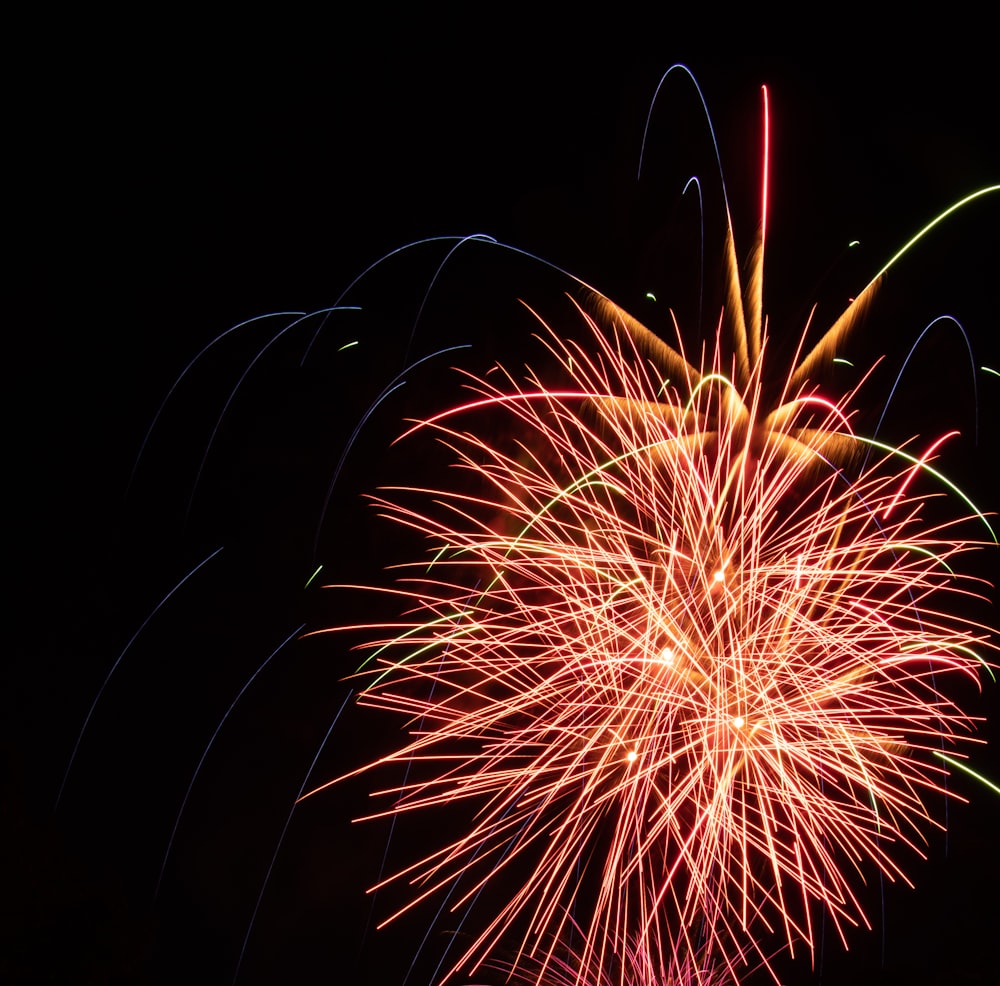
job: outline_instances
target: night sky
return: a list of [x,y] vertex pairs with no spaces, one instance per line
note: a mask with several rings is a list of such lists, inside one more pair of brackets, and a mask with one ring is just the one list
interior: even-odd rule
[[[201,463],[214,426],[240,375],[290,316],[247,325],[212,348],[173,394],[135,466],[148,427],[177,375],[210,340],[242,321],[273,312],[311,312],[334,304],[354,277],[390,250],[423,237],[487,234],[573,272],[655,326],[672,304],[696,324],[689,258],[676,255],[680,188],[696,169],[716,210],[719,186],[692,88],[677,83],[658,107],[643,185],[634,182],[645,112],[662,71],[681,60],[698,76],[715,123],[741,255],[758,221],[760,83],[770,86],[773,196],[765,300],[777,348],[792,346],[814,300],[830,318],[918,228],[953,201],[1000,178],[994,71],[956,57],[933,72],[916,60],[859,58],[848,76],[839,60],[701,57],[672,44],[641,58],[603,38],[594,46],[555,36],[460,47],[430,25],[383,24],[364,37],[321,37],[305,22],[281,39],[178,38],[66,63],[39,128],[38,312],[14,333],[12,446],[13,638],[2,681],[4,910],[0,981],[229,984],[266,873],[293,801],[348,687],[341,681],[357,663],[349,637],[313,636],[282,648],[237,702],[197,775],[154,901],[159,871],[179,807],[206,743],[245,682],[287,636],[363,617],[372,602],[303,585],[322,562],[322,581],[385,582],[382,568],[405,548],[362,500],[380,484],[429,470],[419,453],[388,447],[406,417],[428,412],[455,392],[451,363],[478,368],[535,354],[521,298],[565,316],[569,281],[535,262],[477,243],[455,260],[412,331],[425,289],[447,247],[411,251],[384,267],[344,301],[365,308],[326,321],[304,367],[298,363],[322,319],[296,326],[255,361]],[[367,804],[364,778],[299,805],[289,827],[249,939],[239,983],[402,983],[433,910],[376,934],[366,895],[387,840],[384,826],[349,823]],[[883,922],[876,879],[872,889],[874,931],[854,936],[849,954],[828,940],[821,967],[789,965],[787,983],[986,984],[997,959],[1000,798],[959,777],[947,837],[932,834],[926,863],[902,854],[917,890],[887,887]],[[893,272],[851,353],[860,368],[885,353],[886,366],[863,391],[876,413],[909,347],[932,317],[952,313],[968,328],[979,364],[998,364],[996,195],[954,218]],[[964,347],[953,330],[932,335],[917,354],[885,428],[893,440],[952,427],[963,431],[941,463],[981,507],[997,510],[1000,381],[978,372],[980,445],[973,443],[974,403]],[[318,783],[389,748],[398,725],[351,711],[336,726],[311,776]],[[319,522],[341,452],[367,407],[408,361],[459,342],[472,344],[460,357],[432,360],[374,414],[350,452]],[[53,806],[85,716],[107,673],[147,617],[185,574],[219,547],[224,548],[167,601],[130,645],[96,706],[55,812]],[[997,779],[1000,694],[990,683],[969,708],[992,719],[974,763]],[[432,936],[408,983],[426,986],[444,937]],[[398,864],[434,818],[397,835],[389,862]],[[996,581],[996,553],[975,570]],[[977,613],[997,625],[995,606]]]

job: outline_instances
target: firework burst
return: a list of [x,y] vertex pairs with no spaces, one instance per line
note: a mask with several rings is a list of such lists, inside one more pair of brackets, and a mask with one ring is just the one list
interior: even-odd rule
[[[701,953],[734,979],[749,950],[766,966],[775,943],[816,949],[816,919],[829,920],[845,943],[847,927],[868,922],[860,884],[872,873],[905,880],[903,850],[919,853],[928,828],[938,824],[928,803],[946,792],[942,755],[969,739],[975,723],[951,698],[957,678],[979,683],[987,630],[956,615],[979,586],[961,575],[961,556],[980,545],[968,528],[969,511],[995,535],[970,502],[959,520],[932,520],[928,483],[943,478],[929,465],[943,438],[925,447],[894,449],[854,433],[853,394],[831,401],[809,382],[859,322],[877,290],[882,270],[803,358],[777,381],[769,371],[762,297],[765,225],[762,221],[745,285],[740,278],[730,221],[724,248],[728,300],[711,346],[695,364],[606,298],[590,290],[573,318],[587,326],[581,343],[539,321],[554,372],[517,376],[502,367],[466,382],[473,398],[410,429],[433,433],[450,449],[456,481],[436,488],[391,490],[376,501],[385,517],[426,537],[430,551],[393,588],[406,615],[383,626],[362,669],[361,704],[400,715],[409,723],[409,739],[377,764],[406,763],[407,780],[386,790],[389,816],[455,805],[471,820],[460,832],[384,882],[408,881],[415,888],[404,911],[427,897],[443,896],[454,911],[471,908],[485,887],[505,889],[454,967],[475,970],[491,953],[510,947],[544,979],[568,930],[583,932],[574,982],[633,953],[652,957],[660,972]],[[485,409],[515,439],[504,444],[478,424]]]
[[[727,364],[718,338],[711,359],[673,385],[637,348],[634,326],[599,323],[579,313],[589,327],[589,344],[568,343],[547,327],[542,336],[559,369],[559,381],[468,379],[472,400],[421,423],[451,449],[460,480],[440,489],[397,489],[377,500],[386,517],[427,537],[430,552],[394,588],[407,614],[371,643],[361,704],[401,714],[410,724],[410,739],[383,761],[418,765],[409,782],[389,790],[391,814],[453,804],[471,820],[460,837],[435,848],[393,878],[415,884],[413,902],[443,892],[460,909],[489,884],[516,886],[469,946],[461,964],[472,964],[513,938],[520,953],[543,965],[574,913],[583,930],[582,964],[602,966],[634,942],[646,954],[683,956],[705,945],[731,965],[755,935],[776,931],[789,946],[815,947],[815,905],[820,903],[838,930],[866,920],[856,884],[871,869],[902,878],[901,846],[919,852],[922,834],[933,821],[926,797],[943,791],[945,771],[934,755],[967,738],[973,723],[947,696],[955,678],[978,680],[986,631],[950,614],[977,586],[957,574],[960,557],[978,545],[957,523],[928,521],[926,496],[911,492],[915,472],[932,472],[922,455],[887,448],[853,476],[833,462],[828,449],[864,442],[850,428],[850,398],[833,403],[789,379],[779,413],[761,411],[766,342],[738,388],[738,356]],[[462,424],[484,408],[506,419],[519,440],[506,450]]]
[[[381,884],[410,883],[409,900],[392,918],[432,896],[467,914],[485,889],[501,903],[482,916],[453,969],[474,972],[502,949],[517,953],[511,974],[587,981],[615,966],[621,983],[641,967],[644,982],[737,978],[750,952],[767,966],[777,946],[817,948],[817,920],[830,921],[843,941],[850,926],[868,923],[862,885],[873,874],[905,880],[905,853],[920,853],[948,775],[943,761],[970,739],[975,723],[952,698],[961,680],[977,683],[990,645],[986,629],[957,615],[981,587],[961,574],[963,556],[995,535],[969,500],[957,520],[938,519],[929,501],[948,486],[930,463],[943,440],[895,449],[854,432],[854,393],[831,401],[811,381],[859,322],[874,297],[884,268],[810,350],[779,378],[770,367],[763,301],[764,221],[743,284],[729,221],[724,249],[727,303],[715,334],[696,362],[668,345],[620,308],[590,289],[572,319],[586,328],[578,343],[538,319],[552,370],[519,375],[499,365],[484,377],[466,376],[470,399],[411,428],[435,436],[450,450],[453,480],[432,488],[388,490],[376,502],[383,515],[427,539],[428,555],[404,569],[393,590],[404,615],[371,631],[360,703],[404,718],[410,737],[371,768],[405,763],[407,779],[380,792],[391,804],[373,817],[449,808],[469,821]],[[583,943],[565,963],[566,936],[578,932]]]
[[[456,915],[433,925],[456,930],[452,970],[555,986],[724,986],[789,945],[808,952],[832,925],[845,937],[872,907],[865,880],[901,877],[938,819],[946,762],[960,764],[974,724],[959,700],[989,659],[985,630],[958,616],[981,587],[962,575],[966,554],[991,537],[968,501],[961,520],[947,520],[959,498],[935,473],[938,441],[889,448],[865,437],[855,394],[829,401],[814,384],[877,293],[878,276],[816,346],[802,344],[787,372],[768,337],[763,302],[763,230],[743,283],[730,222],[722,253],[728,298],[717,330],[670,347],[622,308],[573,280],[579,307],[537,322],[545,353],[535,374],[510,361],[483,376],[466,376],[470,397],[415,426],[401,448],[438,438],[452,467],[420,487],[384,490],[377,504],[391,524],[428,544],[382,599],[391,617],[355,629],[372,643],[360,674],[361,704],[394,717],[409,733],[393,752],[358,772],[383,788],[373,811],[422,831],[404,869],[379,881],[381,917],[435,905]],[[325,715],[331,691],[312,677],[307,689],[317,708],[297,700],[291,713],[265,698],[238,759],[254,766],[208,788],[247,796],[241,811],[210,809],[236,865],[182,900],[186,922],[198,896],[205,928],[219,922],[218,887],[243,888],[249,843],[272,858],[271,833],[253,836],[248,821],[293,792],[269,793],[261,763],[299,782],[309,735],[284,759],[264,737],[263,722],[303,725]],[[128,789],[105,760],[115,793],[86,799],[94,818],[135,817],[119,807],[154,786],[172,821],[181,790],[158,769],[131,770]],[[328,892],[351,884],[354,860],[325,865],[317,842],[307,868],[323,874],[322,904],[297,887],[298,924],[308,909],[329,937]],[[207,707],[219,692],[185,682],[177,703],[165,700],[158,682],[152,707],[170,710],[158,727],[171,764],[187,767],[176,741],[178,703],[203,690]],[[329,424],[334,415],[289,415],[297,441],[310,420],[324,433],[307,452],[311,465],[329,465]],[[181,883],[183,848],[164,858],[162,824],[148,836],[160,876]],[[298,517],[308,527],[317,513],[312,502],[280,513],[281,543]],[[274,358],[281,331],[255,355],[239,382]],[[260,606],[240,602],[238,620],[279,607],[262,593]],[[253,654],[262,633],[243,643],[222,642],[215,651]],[[247,944],[241,895],[232,938]],[[281,486],[315,490],[313,470]],[[186,733],[196,741],[197,720],[185,711]],[[231,290],[244,291],[248,273],[241,268]],[[254,512],[253,543],[267,543]],[[176,959],[180,933],[161,950]],[[170,657],[193,653],[185,640]]]

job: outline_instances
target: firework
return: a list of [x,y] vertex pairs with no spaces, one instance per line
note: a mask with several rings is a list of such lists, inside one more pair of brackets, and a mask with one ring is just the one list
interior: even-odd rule
[[[392,886],[425,915],[424,900],[451,912],[458,969],[496,970],[530,982],[654,985],[731,982],[787,942],[814,947],[821,913],[843,933],[867,912],[862,883],[872,872],[899,875],[936,821],[945,754],[960,764],[972,720],[948,700],[981,668],[983,631],[956,616],[977,585],[960,577],[964,554],[989,536],[970,505],[971,524],[940,520],[934,440],[888,449],[855,432],[857,396],[830,401],[812,384],[877,292],[877,277],[818,347],[804,346],[787,373],[767,339],[760,281],[741,284],[731,231],[723,249],[729,295],[719,330],[671,349],[624,310],[590,290],[541,333],[550,364],[534,375],[510,366],[467,381],[474,395],[419,426],[402,446],[440,437],[454,467],[421,488],[383,492],[381,511],[428,543],[385,602],[397,615],[364,629],[375,653],[359,672],[363,704],[397,717],[411,737],[380,762],[381,812],[425,830],[407,869],[384,881],[377,909],[390,919]],[[256,771],[238,785],[257,809],[269,801]],[[290,756],[276,766],[299,780],[304,766]],[[763,234],[750,269],[763,271]],[[311,710],[295,706],[296,723],[310,721]],[[165,802],[185,791],[162,784]],[[289,717],[271,705],[269,721]]]
[[[361,704],[400,715],[410,738],[372,767],[406,763],[406,781],[377,792],[391,800],[379,817],[450,807],[469,822],[380,885],[407,881],[414,889],[400,913],[433,896],[468,914],[486,889],[502,903],[480,919],[454,969],[474,970],[499,949],[512,949],[543,976],[571,927],[583,935],[577,966],[602,970],[627,953],[656,957],[648,981],[667,980],[666,966],[706,953],[734,979],[749,948],[767,965],[775,943],[816,950],[816,920],[830,921],[844,942],[849,926],[868,923],[861,885],[872,873],[905,880],[905,853],[919,853],[948,773],[942,761],[969,739],[975,723],[950,696],[962,678],[977,684],[989,645],[986,629],[957,615],[981,587],[961,574],[962,556],[995,537],[982,514],[967,501],[959,520],[935,519],[929,501],[941,477],[930,464],[940,443],[896,449],[854,433],[854,394],[830,401],[809,381],[859,322],[879,286],[878,274],[813,348],[776,382],[769,363],[762,302],[764,223],[746,285],[740,283],[731,224],[725,242],[728,305],[707,350],[696,364],[594,291],[572,317],[587,327],[582,341],[572,341],[540,320],[540,336],[556,370],[522,377],[500,366],[483,378],[466,377],[471,399],[410,429],[434,434],[452,452],[452,482],[434,488],[389,490],[375,501],[384,517],[427,538],[427,556],[407,566],[393,590],[405,615],[378,627],[362,671]],[[482,429],[483,411],[506,426]],[[969,511],[987,534],[970,532]]]
[[[548,329],[543,338],[561,368],[562,383],[469,380],[475,398],[422,424],[451,448],[462,482],[434,490],[399,489],[377,501],[383,514],[427,537],[430,551],[394,589],[407,613],[373,642],[361,704],[397,713],[411,723],[411,738],[382,762],[417,763],[416,778],[388,792],[392,814],[454,804],[471,821],[464,833],[395,875],[416,885],[413,903],[451,887],[452,906],[460,908],[491,882],[513,879],[518,887],[466,950],[470,963],[510,940],[535,962],[575,912],[584,930],[583,960],[600,964],[637,935],[638,947],[652,955],[692,952],[699,933],[723,956],[764,929],[814,948],[814,904],[821,904],[838,931],[866,919],[855,883],[872,866],[893,879],[903,877],[900,848],[920,851],[921,833],[932,823],[925,795],[942,791],[945,771],[933,754],[968,737],[973,722],[946,697],[955,677],[977,680],[986,631],[950,614],[976,586],[958,576],[959,558],[978,544],[953,523],[926,522],[926,498],[907,489],[925,459],[905,450],[887,450],[853,477],[825,458],[829,444],[853,442],[847,402],[825,402],[806,389],[790,390],[778,426],[760,414],[765,343],[740,392],[717,339],[713,360],[683,381],[686,398],[638,350],[630,330],[589,320],[590,345],[565,342]],[[503,450],[461,425],[483,406],[507,418],[519,441]],[[813,478],[816,459],[828,462],[824,478]]]

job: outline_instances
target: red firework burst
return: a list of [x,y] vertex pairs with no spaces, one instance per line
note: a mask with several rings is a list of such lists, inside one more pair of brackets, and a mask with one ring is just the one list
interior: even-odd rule
[[[405,615],[372,631],[361,704],[397,714],[409,722],[409,738],[380,762],[414,766],[406,781],[387,790],[386,816],[448,805],[469,822],[384,883],[407,881],[416,888],[402,911],[433,895],[463,909],[488,887],[503,901],[485,917],[453,969],[476,970],[500,949],[512,950],[538,974],[567,975],[559,944],[577,926],[583,934],[571,981],[582,982],[629,955],[649,956],[643,982],[667,981],[683,963],[692,982],[736,974],[750,951],[766,964],[777,942],[813,950],[818,912],[839,931],[867,920],[859,886],[872,871],[905,880],[901,849],[918,853],[947,773],[941,755],[970,740],[974,722],[953,700],[955,680],[979,681],[987,629],[958,615],[982,587],[959,573],[961,556],[985,543],[966,525],[986,520],[967,500],[958,520],[934,521],[927,506],[933,484],[946,482],[930,465],[938,441],[918,452],[884,446],[852,430],[852,397],[827,400],[808,381],[852,328],[876,291],[877,277],[776,389],[769,379],[761,298],[763,231],[746,291],[741,290],[730,229],[726,247],[730,299],[709,353],[695,365],[602,297],[594,318],[577,309],[587,337],[574,343],[543,323],[542,340],[558,369],[544,378],[505,370],[466,380],[473,398],[410,429],[434,434],[452,451],[454,481],[436,488],[391,490],[376,501],[385,516],[427,538],[430,556],[412,564],[393,589]],[[479,426],[485,409],[516,442],[496,443]],[[695,954],[711,957],[709,972],[689,965]],[[732,356],[724,356],[723,327],[733,334]]]
[[[734,406],[758,408],[761,359],[738,402],[717,354],[683,400],[639,354],[626,330],[601,331],[592,321],[592,350],[547,336],[568,386],[474,384],[478,399],[423,424],[454,449],[456,463],[475,480],[436,490],[403,490],[379,502],[384,514],[430,538],[434,556],[395,588],[409,614],[375,642],[362,702],[420,723],[388,761],[419,761],[427,773],[393,791],[392,813],[460,803],[473,820],[465,833],[396,876],[421,884],[417,900],[459,880],[464,901],[506,869],[518,874],[519,887],[469,949],[468,957],[486,953],[514,932],[527,953],[558,935],[585,894],[587,961],[624,948],[632,933],[651,954],[694,948],[690,929],[705,921],[712,944],[727,955],[758,925],[812,945],[811,904],[822,902],[838,928],[865,919],[853,885],[866,860],[896,879],[900,843],[919,851],[920,832],[931,820],[923,794],[942,791],[944,771],[933,755],[967,736],[972,723],[946,695],[955,676],[978,680],[985,631],[950,614],[972,587],[955,573],[956,559],[977,545],[949,524],[924,523],[925,499],[905,494],[915,470],[930,468],[902,450],[888,450],[853,479],[835,467],[816,480],[809,456],[784,454],[783,432],[745,428]],[[807,449],[820,458],[826,440],[849,434],[846,408],[800,392],[783,419],[784,430],[824,436]],[[486,405],[529,439],[507,453],[460,427],[462,416]]]

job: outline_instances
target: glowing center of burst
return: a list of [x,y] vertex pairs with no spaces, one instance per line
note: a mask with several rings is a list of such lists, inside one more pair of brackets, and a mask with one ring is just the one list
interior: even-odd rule
[[667,646],[662,649],[659,653],[658,658],[660,662],[668,666],[673,664],[675,655],[673,649]]
[[626,760],[630,763],[634,762],[638,756],[637,752],[631,749],[626,756]]
[[725,578],[725,574],[723,569],[718,569],[714,574],[713,578],[716,583],[722,583]]
[[745,721],[744,717],[740,716],[735,716],[732,721],[733,728],[741,729],[745,725]]

